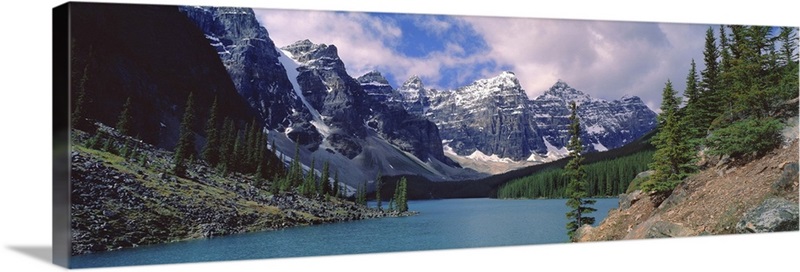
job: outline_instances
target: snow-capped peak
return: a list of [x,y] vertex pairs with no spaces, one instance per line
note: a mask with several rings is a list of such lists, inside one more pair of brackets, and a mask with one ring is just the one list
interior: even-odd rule
[[424,88],[424,85],[420,77],[416,75],[413,75],[407,80],[402,84],[402,88],[405,89],[415,89],[420,90]]
[[542,95],[537,98],[538,99],[548,98],[552,99],[555,98],[559,100],[568,101],[575,101],[579,105],[586,102],[590,102],[596,100],[590,97],[589,95],[569,86],[565,81],[560,79]]

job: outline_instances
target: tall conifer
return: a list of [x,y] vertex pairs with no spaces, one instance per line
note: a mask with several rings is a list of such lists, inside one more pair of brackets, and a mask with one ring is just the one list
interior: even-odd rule
[[696,153],[690,144],[685,122],[679,112],[680,99],[673,88],[671,83],[668,79],[662,93],[662,101],[661,112],[658,117],[658,132],[653,138],[652,143],[656,148],[650,168],[656,171],[649,180],[642,185],[643,189],[647,191],[663,192],[672,190],[676,184],[688,174],[694,170],[693,163]]
[[202,152],[202,156],[211,166],[215,166],[219,163],[220,155],[220,140],[218,126],[218,102],[216,97],[213,102],[209,113],[209,117],[206,126],[206,143]]
[[597,210],[591,207],[596,201],[588,199],[586,174],[582,164],[584,159],[582,155],[583,148],[580,138],[580,123],[577,114],[577,106],[573,100],[570,104],[571,113],[570,118],[571,124],[569,129],[571,138],[567,147],[572,158],[567,164],[564,169],[564,174],[568,179],[568,183],[565,192],[567,199],[567,205],[571,210],[565,214],[569,221],[566,226],[568,235],[571,241],[575,239],[574,235],[578,228],[585,224],[593,224],[596,218],[585,215]]
[[188,96],[180,128],[180,132],[178,142],[175,148],[174,157],[174,165],[173,172],[177,175],[182,176],[186,174],[186,163],[189,158],[194,156],[195,150],[193,133],[191,130],[191,126],[194,121],[194,102],[193,95],[191,92]]

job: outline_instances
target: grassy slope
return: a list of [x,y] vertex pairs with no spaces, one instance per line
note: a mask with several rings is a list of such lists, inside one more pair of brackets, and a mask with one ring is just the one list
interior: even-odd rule
[[306,198],[290,192],[274,196],[268,192],[269,180],[261,187],[254,186],[252,177],[238,173],[225,176],[206,166],[198,164],[190,166],[188,179],[169,174],[171,154],[151,147],[144,148],[141,152],[146,154],[147,162],[145,167],[137,158],[127,159],[106,151],[91,149],[79,143],[72,146],[72,219],[73,255],[142,245],[280,228],[294,226],[358,219],[385,215],[337,198]]

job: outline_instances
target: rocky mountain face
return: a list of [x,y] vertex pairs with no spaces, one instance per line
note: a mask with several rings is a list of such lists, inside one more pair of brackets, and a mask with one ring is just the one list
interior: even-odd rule
[[[410,107],[420,106],[424,116],[436,123],[439,127],[443,138],[448,142],[448,146],[461,156],[480,155],[495,155],[501,158],[510,158],[514,160],[526,160],[532,153],[546,149],[537,131],[529,125],[530,115],[527,97],[514,74],[510,72],[505,72],[493,78],[479,80],[467,86],[451,91],[440,91],[430,90],[425,92],[425,98],[417,98],[417,102]],[[406,90],[406,94],[413,93]]]
[[347,74],[344,64],[338,55],[337,49],[334,45],[314,44],[307,39],[281,48],[284,53],[295,62],[297,75],[295,79],[303,97],[313,113],[316,127],[335,150],[351,159],[363,151],[358,139],[366,137],[366,128],[363,124],[369,111],[367,96],[358,82]]
[[545,140],[557,148],[565,146],[569,140],[569,135],[563,132],[568,130],[570,113],[568,107],[569,101],[575,101],[577,105],[583,134],[582,139],[586,149],[592,151],[603,151],[623,146],[642,136],[656,127],[656,114],[646,106],[640,98],[633,96],[626,96],[618,100],[609,101],[593,98],[586,94],[571,87],[563,81],[559,81],[547,91],[530,102],[535,124],[540,130]]
[[372,71],[357,78],[357,80],[363,89],[374,103],[400,105],[402,97],[398,94],[383,75],[377,71]]
[[569,154],[566,148],[569,138],[568,130],[570,112],[568,108],[569,101],[576,101],[583,133],[581,137],[587,151],[603,151],[623,146],[655,128],[657,116],[637,97],[624,97],[620,100],[608,101],[594,98],[559,81],[541,96],[530,101],[513,72],[504,72],[496,77],[478,80],[471,84],[454,90],[440,91],[425,88],[419,77],[413,76],[396,91],[406,109],[410,112],[426,118],[436,123],[447,146],[458,156],[479,160],[544,162],[561,158]]
[[268,32],[256,19],[252,9],[245,8],[185,6],[178,9],[187,16],[204,32],[207,43],[212,46],[225,67],[238,92],[258,113],[267,126],[282,131],[294,125],[295,138],[310,139],[320,138],[308,129],[311,118],[310,112],[302,104],[300,98],[295,95],[285,68],[278,59],[281,55],[270,38]]
[[354,183],[373,178],[378,171],[387,174],[415,174],[421,170],[429,174],[431,179],[451,179],[452,170],[459,169],[457,164],[444,155],[437,126],[427,119],[408,113],[398,100],[387,80],[376,71],[357,80],[349,75],[335,45],[317,44],[304,40],[279,48],[272,42],[266,29],[260,25],[250,9],[207,7],[181,7],[180,11],[185,14],[205,33],[206,43],[215,49],[241,96],[259,113],[267,128],[277,133],[269,137],[278,140],[277,151],[291,157],[296,143],[307,149],[301,153],[303,164],[310,165],[312,159],[330,161],[333,167],[353,175],[346,177]]
[[290,57],[298,63],[298,72],[297,81],[313,111],[319,112],[321,120],[327,128],[326,140],[339,152],[352,159],[360,153],[363,147],[359,140],[367,136],[367,129],[372,129],[382,138],[402,150],[410,153],[422,161],[432,158],[452,166],[457,165],[444,155],[438,128],[434,123],[418,116],[410,114],[398,103],[394,102],[397,98],[387,80],[378,72],[374,71],[362,76],[357,80],[349,76],[343,63],[334,45],[315,44],[306,39],[282,48]]

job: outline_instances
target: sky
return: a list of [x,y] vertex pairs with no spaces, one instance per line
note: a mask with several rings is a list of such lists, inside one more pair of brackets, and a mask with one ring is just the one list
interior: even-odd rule
[[308,39],[315,43],[334,44],[351,76],[356,77],[372,70],[378,70],[397,88],[412,75],[419,75],[427,87],[439,89],[454,89],[480,79],[496,76],[503,71],[513,71],[531,100],[543,93],[559,79],[595,97],[611,100],[619,99],[624,95],[640,96],[650,108],[657,111],[660,104],[662,90],[667,80],[672,81],[674,88],[682,93],[692,58],[696,61],[700,72],[704,68],[702,57],[705,35],[709,25],[678,23],[648,23],[586,20],[544,19],[506,17],[315,11],[271,9],[255,9],[257,17],[277,46],[281,47],[299,40]]

